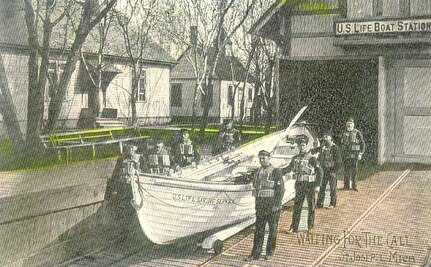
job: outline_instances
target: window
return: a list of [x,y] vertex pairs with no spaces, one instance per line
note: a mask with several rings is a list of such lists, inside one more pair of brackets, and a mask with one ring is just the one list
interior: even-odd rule
[[232,85],[229,85],[228,88],[228,105],[231,106],[233,105],[234,101],[234,89]]
[[372,12],[373,16],[382,16],[383,14],[383,0],[373,0],[372,5],[373,5],[372,8]]
[[[48,66],[48,72],[46,85],[45,90],[45,101],[49,102],[52,97],[56,94],[61,74],[63,73],[64,68],[64,64],[60,64],[57,62],[50,62]],[[65,101],[66,99],[67,93],[64,98]]]
[[138,85],[137,96],[137,101],[146,101],[146,85],[147,87],[146,80],[146,72],[144,71],[143,70],[139,79]]
[[[410,7],[410,0],[400,0],[400,16],[409,16],[411,12]],[[429,2],[427,1],[421,1],[424,2]]]
[[415,0],[411,0],[410,3],[410,11],[412,16],[418,16],[427,15],[431,15],[431,1]]
[[338,6],[340,14],[340,15],[342,18],[346,18],[347,16],[347,0],[339,0],[338,2]]
[[182,84],[178,83],[173,83],[171,86],[171,106],[174,107],[182,107]]
[[213,103],[213,85],[210,85],[206,86],[206,95],[202,94],[201,103],[201,107],[203,107],[205,106],[207,97],[209,97],[209,106],[212,107]]
[[253,88],[249,88],[248,91],[248,102],[252,102],[253,98]]

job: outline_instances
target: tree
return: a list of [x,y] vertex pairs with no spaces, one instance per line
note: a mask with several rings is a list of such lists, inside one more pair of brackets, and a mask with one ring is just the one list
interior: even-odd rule
[[[94,69],[90,69],[89,64],[87,64],[87,61],[82,50],[81,51],[81,60],[89,78],[91,85],[88,89],[88,107],[90,110],[92,118],[91,119],[94,123],[100,111],[100,99],[99,94],[102,89],[102,85],[104,57],[104,51],[106,44],[108,34],[111,28],[112,22],[114,17],[112,12],[109,12],[100,22],[97,27],[97,32],[94,34],[92,34],[94,31],[90,33],[94,39],[96,39],[98,42],[97,60]],[[103,99],[104,107],[106,104],[106,96],[107,95],[103,94]]]
[[[42,127],[43,114],[44,108],[44,98],[45,88],[48,77],[48,69],[50,54],[50,42],[53,29],[63,18],[70,9],[71,1],[66,1],[59,15],[53,20],[54,9],[58,8],[58,2],[51,0],[46,1],[44,7],[39,0],[35,4],[30,0],[24,0],[25,19],[28,33],[29,56],[28,65],[28,94],[27,117],[27,127],[26,134],[27,148],[36,146],[39,142],[38,137]],[[39,43],[39,31],[38,26],[41,20],[43,24],[42,41],[42,47]],[[39,59],[42,59],[39,66]]]
[[[255,35],[247,34],[249,30],[256,21],[255,18],[261,17],[269,7],[273,4],[273,0],[258,0],[254,8],[250,11],[250,15],[241,26],[241,29],[236,32],[235,36],[232,40],[235,47],[234,52],[236,57],[241,59],[245,65],[248,73],[253,73],[254,91],[253,101],[251,111],[251,119],[252,123],[257,124],[261,122],[264,114],[267,116],[267,125],[271,126],[272,107],[278,103],[272,98],[277,95],[271,90],[275,89],[273,86],[273,65],[275,54],[277,48],[274,42],[267,40]],[[245,97],[240,102],[240,125],[242,125],[245,117]],[[275,107],[275,111],[278,109]]]
[[199,93],[204,99],[204,106],[201,123],[201,132],[203,133],[207,125],[211,99],[209,95],[213,83],[220,54],[225,50],[227,44],[249,15],[254,6],[256,0],[239,1],[231,0],[206,1],[196,0],[181,0],[177,1],[169,0],[165,0],[173,7],[166,12],[167,25],[171,25],[170,27],[166,27],[165,31],[180,48],[186,47],[187,51],[183,54],[192,67],[194,72],[196,82],[193,99],[192,126],[194,128],[195,119],[197,115],[197,104]]
[[[213,86],[213,80],[216,74],[216,70],[220,53],[235,33],[243,24],[253,8],[256,1],[255,0],[247,1],[244,10],[240,10],[239,17],[237,11],[229,13],[232,9],[235,0],[228,1],[230,2],[222,1],[220,2],[218,8],[218,14],[215,27],[216,31],[214,42],[214,52],[209,54],[209,58],[208,62],[210,63],[210,72],[204,74],[206,83],[204,93],[208,95],[209,91],[209,88]],[[201,123],[201,133],[203,134],[207,125],[211,99],[207,96],[205,99],[205,103]],[[231,15],[231,20],[229,22],[229,15]],[[241,8],[241,5],[237,6]]]
[[122,10],[115,10],[115,14],[119,28],[123,37],[126,53],[132,63],[132,68],[133,72],[132,79],[132,90],[130,94],[130,102],[132,113],[132,123],[134,126],[137,122],[137,114],[136,103],[138,99],[138,91],[140,86],[146,86],[139,83],[144,82],[141,78],[143,72],[144,54],[149,41],[149,35],[155,24],[155,20],[158,14],[158,10],[161,6],[161,2],[157,0],[127,0]]
[[[46,128],[47,131],[53,131],[58,120],[66,92],[80,54],[80,50],[89,33],[106,15],[109,10],[113,7],[117,0],[110,0],[99,6],[99,0],[87,0],[83,1],[65,0],[61,1],[53,0],[42,1],[22,0],[24,5],[25,18],[28,34],[29,57],[28,64],[29,68],[28,79],[28,100],[26,142],[27,151],[30,151],[39,144],[39,136],[42,126],[44,107],[44,97],[46,84],[49,78],[48,71],[51,55],[51,39],[54,27],[66,16],[70,16],[79,9],[81,13],[79,25],[75,33],[75,37],[71,46],[67,51],[67,58],[64,69],[58,80],[53,82],[52,86],[56,87],[53,93],[49,106],[48,122]],[[39,44],[39,36],[40,34],[39,23],[42,23],[42,45]]]
[[53,131],[59,118],[64,98],[72,75],[80,58],[80,50],[90,32],[107,14],[113,7],[116,4],[117,0],[112,0],[106,1],[101,7],[98,0],[85,0],[82,4],[82,8],[79,25],[75,33],[75,37],[68,53],[63,73],[61,74],[58,87],[49,104],[47,130],[49,131]]

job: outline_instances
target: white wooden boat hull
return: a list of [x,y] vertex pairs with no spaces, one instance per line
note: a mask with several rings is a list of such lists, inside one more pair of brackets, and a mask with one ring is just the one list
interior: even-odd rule
[[[192,181],[170,180],[165,178],[148,176],[136,176],[132,181],[132,188],[134,196],[132,203],[136,210],[141,227],[149,240],[157,244],[170,244],[179,239],[243,221],[255,217],[255,199],[252,195],[251,184],[241,184],[241,185]],[[288,179],[285,184],[286,188],[284,202],[294,198],[294,180]]]

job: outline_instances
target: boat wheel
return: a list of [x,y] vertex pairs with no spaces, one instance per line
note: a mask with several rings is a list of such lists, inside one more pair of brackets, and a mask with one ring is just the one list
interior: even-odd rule
[[215,254],[217,255],[221,254],[223,247],[223,241],[219,240],[216,240],[213,247],[214,249]]

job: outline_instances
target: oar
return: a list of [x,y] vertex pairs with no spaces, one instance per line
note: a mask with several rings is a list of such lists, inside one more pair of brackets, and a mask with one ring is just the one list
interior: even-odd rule
[[[284,133],[285,133],[289,131],[290,129],[298,120],[307,108],[309,106],[305,106],[303,107],[302,107],[292,120],[289,125],[286,129],[281,132]],[[278,147],[280,143],[284,138],[285,137],[280,137],[275,147]]]
[[301,108],[301,109],[295,116],[292,120],[289,125],[284,131],[288,131],[297,121],[301,116],[305,110],[306,110],[308,106],[305,106]]

